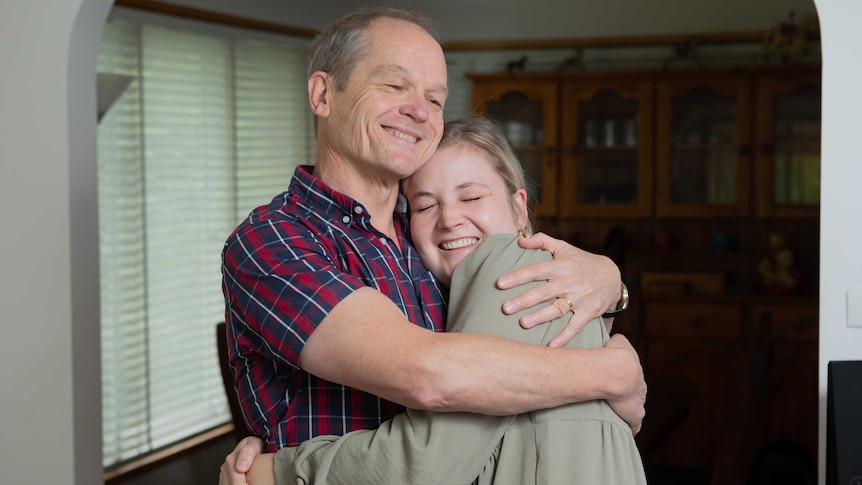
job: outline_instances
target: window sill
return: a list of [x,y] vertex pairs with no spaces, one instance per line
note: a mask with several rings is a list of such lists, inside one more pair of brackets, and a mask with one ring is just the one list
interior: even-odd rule
[[145,470],[156,465],[164,463],[181,456],[209,442],[234,433],[234,424],[228,423],[164,448],[158,450],[106,471],[103,476],[104,482],[108,484],[119,479]]

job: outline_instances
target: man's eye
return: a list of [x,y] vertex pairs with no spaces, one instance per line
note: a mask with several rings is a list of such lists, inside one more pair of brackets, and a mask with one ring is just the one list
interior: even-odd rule
[[400,91],[403,90],[403,86],[395,84],[387,84],[386,86],[396,91]]
[[441,109],[443,108],[443,103],[440,101],[434,98],[429,98],[428,101],[432,104]]
[[477,196],[473,197],[469,197],[462,199],[465,202],[470,202],[477,201],[483,198],[485,196]]

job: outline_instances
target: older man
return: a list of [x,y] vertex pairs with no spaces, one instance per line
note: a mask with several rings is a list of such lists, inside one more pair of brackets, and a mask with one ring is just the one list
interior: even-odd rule
[[[445,301],[436,283],[423,267],[407,235],[403,200],[399,198],[399,182],[428,161],[442,135],[442,111],[447,95],[446,66],[442,50],[424,17],[396,9],[369,9],[350,14],[324,30],[312,45],[308,84],[310,105],[319,129],[315,167],[299,166],[288,190],[251,214],[228,239],[224,252],[223,279],[232,365],[240,399],[248,422],[271,451],[323,434],[338,434],[375,427],[408,406],[424,410],[465,411],[497,415],[512,414],[592,399],[605,399],[637,431],[643,416],[645,386],[637,354],[623,337],[614,337],[604,349],[587,351],[533,346],[490,336],[444,333]],[[605,310],[615,308],[619,299],[619,271],[608,259],[582,252],[561,242],[542,236],[526,239],[523,246],[543,247],[555,253],[554,264],[541,263],[501,278],[501,286],[511,286],[534,279],[549,282],[505,304],[507,314],[549,299],[552,304],[521,321],[525,327],[552,319],[579,303],[562,340],[571,337],[584,323]],[[222,467],[222,479],[240,479],[249,457],[260,450],[260,441],[241,442]]]

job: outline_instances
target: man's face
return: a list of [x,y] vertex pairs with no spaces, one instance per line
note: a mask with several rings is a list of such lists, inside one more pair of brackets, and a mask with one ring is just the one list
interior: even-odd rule
[[348,160],[371,177],[379,178],[383,183],[390,184],[415,172],[431,157],[441,137],[443,124],[442,109],[448,93],[445,60],[439,44],[421,28],[409,22],[384,18],[373,21],[366,32],[367,45],[364,58],[358,62],[350,77],[345,90],[332,92],[331,113],[327,122],[332,155],[343,160]]

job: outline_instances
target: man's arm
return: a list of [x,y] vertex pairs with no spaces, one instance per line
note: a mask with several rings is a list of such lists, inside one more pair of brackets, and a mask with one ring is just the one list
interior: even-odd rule
[[[324,379],[354,387],[413,408],[442,411],[466,411],[497,415],[513,414],[594,399],[618,400],[624,396],[637,393],[643,379],[640,364],[635,354],[618,348],[586,349],[563,349],[535,346],[492,336],[449,333],[433,333],[410,324],[388,299],[375,290],[364,288],[354,292],[335,307],[311,336],[300,354],[300,364],[303,369]],[[626,421],[639,420],[636,416],[627,416]]]

